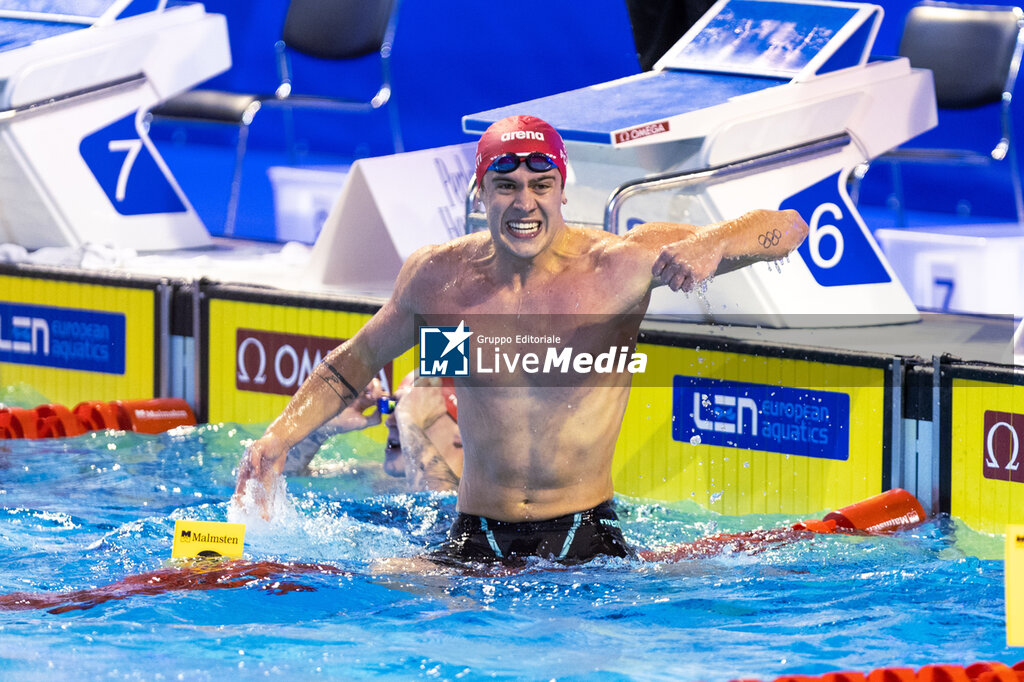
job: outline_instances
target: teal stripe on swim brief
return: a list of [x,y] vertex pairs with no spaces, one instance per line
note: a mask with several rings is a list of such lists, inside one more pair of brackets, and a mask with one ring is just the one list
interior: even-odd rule
[[489,529],[486,517],[479,517],[481,529],[484,533],[492,550],[495,554],[497,558],[505,558],[495,539],[493,532]]
[[574,514],[572,526],[568,532],[560,554],[557,558],[557,560],[563,560],[566,556],[570,548],[576,532],[580,526],[582,517],[582,513],[578,512]]

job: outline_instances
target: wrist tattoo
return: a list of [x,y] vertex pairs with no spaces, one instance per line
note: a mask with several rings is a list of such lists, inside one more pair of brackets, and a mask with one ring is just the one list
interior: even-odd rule
[[777,228],[767,232],[766,232],[758,236],[758,241],[761,246],[766,249],[778,245],[782,237],[782,233]]
[[[327,376],[321,373],[320,377],[342,400],[346,405],[359,396],[359,393],[332,364],[325,362],[321,364],[334,376]],[[351,395],[347,396],[340,391],[335,384],[340,383],[349,391]]]

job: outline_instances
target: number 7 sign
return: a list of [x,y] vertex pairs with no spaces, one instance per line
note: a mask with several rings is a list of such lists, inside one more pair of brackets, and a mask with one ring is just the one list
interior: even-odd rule
[[79,150],[82,158],[104,191],[116,211],[122,215],[136,215],[183,212],[187,210],[139,133],[136,128],[136,111],[129,115],[83,138]]

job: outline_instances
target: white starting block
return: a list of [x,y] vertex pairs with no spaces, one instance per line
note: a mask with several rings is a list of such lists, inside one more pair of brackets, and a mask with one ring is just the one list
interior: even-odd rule
[[1004,224],[943,226],[917,229],[884,229],[875,231],[875,235],[899,278],[906,286],[915,304],[922,308],[939,311],[1021,316],[1024,312],[1024,234],[1020,225]]
[[862,221],[844,186],[854,167],[935,126],[937,119],[931,72],[912,69],[904,58],[867,61],[883,13],[881,7],[862,3],[721,0],[647,73],[464,117],[464,131],[481,134],[492,122],[509,115],[530,114],[546,120],[563,134],[569,157],[566,220],[620,233],[646,221],[669,221],[703,225],[735,217],[755,208],[795,208],[812,229],[800,250],[778,266],[759,265],[715,278],[701,296],[686,296],[660,287],[653,296],[649,314],[691,320],[719,320],[784,327],[860,325],[918,320],[917,310]]
[[0,6],[0,242],[12,242],[31,249],[47,246],[75,246],[91,242],[141,250],[177,249],[207,245],[211,238],[146,133],[142,118],[151,106],[227,69],[231,65],[225,17],[206,13],[201,4],[165,8],[166,0],[90,0],[62,5],[75,8],[76,14],[37,11],[40,6],[60,7],[62,3],[41,3],[30,0],[5,0]]
[[465,190],[473,173],[475,144],[462,144],[356,160],[348,172],[339,196],[328,214],[315,244],[302,286],[307,288],[337,290],[373,297],[388,298],[403,263],[416,249],[429,244],[439,244],[465,234]]

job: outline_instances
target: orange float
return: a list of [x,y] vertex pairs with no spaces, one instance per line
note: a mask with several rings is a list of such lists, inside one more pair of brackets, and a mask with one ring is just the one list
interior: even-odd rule
[[825,522],[834,521],[837,528],[847,530],[857,530],[870,533],[880,533],[923,522],[927,518],[922,506],[914,496],[901,488],[895,488],[849,506],[834,511],[823,517]]
[[121,413],[115,403],[98,401],[89,401],[80,403],[73,408],[73,412],[89,431],[110,429],[121,430],[130,430],[130,422],[120,420]]
[[178,398],[152,398],[154,399],[115,402],[119,412],[119,422],[126,420],[129,425],[130,430],[140,433],[147,433],[152,434],[164,432],[182,425],[196,425],[196,419],[189,405],[185,400]]
[[186,401],[180,398],[154,398],[149,399],[126,401],[88,401],[80,403],[72,409],[57,403],[38,406],[33,409],[14,407],[0,407],[0,439],[43,438],[66,437],[81,435],[89,431],[111,429],[153,434],[159,433],[184,425],[193,425],[197,423],[194,414]]
[[[1011,666],[998,662],[979,662],[968,666],[936,664],[923,666],[917,671],[908,667],[887,667],[875,669],[866,675],[858,672],[832,672],[820,676],[788,675],[776,678],[772,682],[1024,682],[1024,660]],[[757,682],[749,679],[734,679],[729,682]]]
[[70,437],[85,434],[86,428],[74,413],[65,406],[60,404],[47,404],[35,408],[35,413],[37,417],[37,438]]
[[0,410],[0,439],[37,438],[37,416],[33,410],[16,407],[5,407]]

